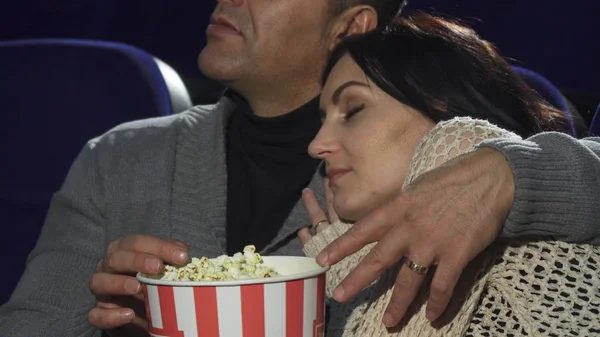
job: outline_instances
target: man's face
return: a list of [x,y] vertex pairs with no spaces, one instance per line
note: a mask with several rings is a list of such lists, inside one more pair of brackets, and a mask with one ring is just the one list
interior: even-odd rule
[[328,9],[327,4],[328,0],[221,0],[214,11],[207,29],[207,44],[199,56],[199,66],[204,74],[242,93],[253,89],[257,86],[273,86],[307,84],[318,81],[326,60],[331,41],[327,36]]

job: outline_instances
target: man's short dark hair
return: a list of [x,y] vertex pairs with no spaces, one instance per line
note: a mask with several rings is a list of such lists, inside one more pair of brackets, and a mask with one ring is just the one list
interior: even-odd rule
[[360,5],[367,5],[373,7],[376,11],[378,15],[378,26],[382,27],[386,25],[394,18],[398,15],[402,7],[406,4],[407,0],[330,0],[331,6],[331,10],[333,17],[352,7]]

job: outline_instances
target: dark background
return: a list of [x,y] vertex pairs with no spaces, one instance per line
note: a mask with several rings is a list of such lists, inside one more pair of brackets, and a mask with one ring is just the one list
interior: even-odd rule
[[[42,0],[6,1],[0,14],[0,40],[27,38],[63,37],[118,41],[128,43],[146,50],[174,67],[184,79],[196,104],[213,102],[221,92],[221,86],[203,77],[196,65],[196,59],[205,42],[204,28],[216,1],[196,0]],[[412,0],[406,11],[423,10],[460,18],[471,25],[482,35],[496,44],[504,55],[511,58],[512,62],[533,69],[551,80],[575,104],[586,119],[590,118],[600,100],[600,61],[600,42],[598,38],[600,31],[600,2],[590,0],[560,1],[536,0]],[[323,0],[297,0],[302,1],[327,1]]]

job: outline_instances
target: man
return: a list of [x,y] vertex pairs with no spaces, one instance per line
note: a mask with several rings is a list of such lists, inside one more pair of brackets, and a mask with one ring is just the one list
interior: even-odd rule
[[[350,34],[362,33],[386,21],[385,13],[394,13],[398,1],[288,0],[223,0],[218,3],[207,30],[208,42],[199,59],[200,68],[207,75],[222,82],[231,89],[216,105],[197,107],[180,115],[125,124],[88,143],[74,163],[63,186],[54,198],[40,239],[30,258],[26,271],[10,302],[0,309],[0,331],[6,336],[98,336],[102,330],[113,336],[147,336],[145,316],[140,295],[140,285],[131,275],[136,272],[158,273],[165,263],[181,263],[191,256],[213,256],[238,250],[244,244],[258,244],[263,254],[303,254],[295,233],[310,222],[300,202],[301,190],[308,185],[323,200],[322,177],[315,172],[319,163],[309,158],[305,150],[320,126],[316,105],[322,68],[335,44]],[[461,223],[459,217],[453,228],[463,226],[475,227],[489,238],[497,235],[514,198],[519,203],[519,173],[515,173],[517,192],[510,168],[500,152],[484,150],[463,163],[461,179],[445,185],[448,191],[459,190],[464,181],[475,181],[461,200],[479,196],[476,191],[503,190],[504,202],[478,207],[476,203],[447,200],[450,211],[473,215],[472,221]],[[382,209],[372,223],[379,224],[376,235],[385,235],[390,223],[400,223],[407,216],[399,210]],[[471,241],[456,263],[449,259],[451,265],[459,265],[478,251],[478,235],[467,235]],[[329,264],[361,241],[355,239],[352,244],[330,252]],[[568,229],[557,228],[556,233],[570,239],[588,240],[590,235],[568,236]],[[431,198],[411,198],[412,206],[424,209]],[[516,224],[503,232],[533,232]],[[429,189],[414,185],[413,196]],[[574,148],[584,148],[588,145],[574,141]],[[581,196],[586,200],[594,200],[592,193]],[[390,262],[376,260],[378,268]],[[439,190],[430,192],[424,194],[434,198]],[[442,223],[432,230],[446,230]],[[453,178],[442,175],[436,182]],[[421,247],[428,246],[426,240],[420,240]],[[576,178],[591,179],[583,173]],[[494,227],[485,222],[494,219]],[[408,227],[405,236],[412,237]],[[365,281],[357,278],[355,284]]]
[[[120,303],[122,296],[106,297],[112,295],[139,293],[139,284],[130,276],[110,274],[146,269],[157,272],[164,262],[153,257],[152,250],[163,246],[169,262],[180,262],[191,254],[212,256],[237,250],[243,243],[254,243],[266,254],[301,254],[300,244],[293,234],[309,222],[300,200],[301,191],[313,178],[312,186],[321,191],[321,178],[315,173],[319,163],[306,154],[307,145],[319,128],[318,99],[321,73],[335,44],[348,35],[365,32],[377,26],[378,13],[394,12],[386,7],[398,1],[371,0],[372,6],[358,5],[348,9],[346,1],[330,0],[222,0],[217,5],[207,29],[208,42],[199,58],[200,69],[208,76],[219,80],[233,90],[216,105],[195,108],[180,115],[121,125],[87,144],[73,164],[63,186],[53,199],[40,239],[33,252],[21,281],[10,301],[0,309],[0,331],[3,336],[90,336],[100,334],[88,321],[88,313],[93,324],[104,329],[123,324],[101,326],[103,320],[110,322],[114,314],[144,327],[141,311],[134,318],[132,308],[138,309],[140,301],[125,297],[131,303]],[[189,248],[163,242],[149,236],[124,239],[140,233],[163,239],[185,242]],[[119,332],[129,336],[137,324],[130,324]],[[89,282],[100,259],[99,273]],[[114,309],[118,305],[129,309]]]

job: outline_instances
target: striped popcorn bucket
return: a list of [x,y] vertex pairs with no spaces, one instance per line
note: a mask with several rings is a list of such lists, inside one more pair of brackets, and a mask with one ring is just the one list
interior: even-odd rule
[[142,283],[150,335],[157,337],[323,337],[325,317],[325,274],[329,267],[320,267],[313,258],[280,256],[267,256],[263,258],[266,265],[278,271],[282,276],[262,279],[227,281],[203,281],[193,282],[157,280],[138,274],[137,279]]

